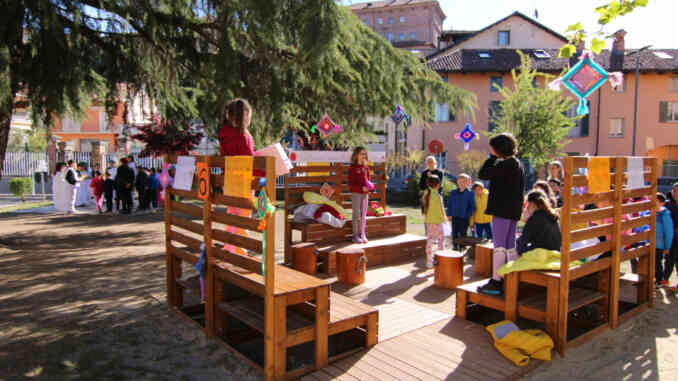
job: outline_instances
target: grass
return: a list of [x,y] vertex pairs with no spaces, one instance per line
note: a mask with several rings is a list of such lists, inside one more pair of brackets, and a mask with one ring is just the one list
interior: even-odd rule
[[8,213],[23,210],[36,208],[48,206],[52,205],[54,202],[46,200],[44,201],[22,202],[22,203],[6,207],[0,207],[0,213]]
[[424,224],[424,217],[422,213],[420,208],[415,206],[401,205],[387,205],[387,211],[390,211],[394,214],[402,214],[406,216],[406,222],[409,226],[409,224]]

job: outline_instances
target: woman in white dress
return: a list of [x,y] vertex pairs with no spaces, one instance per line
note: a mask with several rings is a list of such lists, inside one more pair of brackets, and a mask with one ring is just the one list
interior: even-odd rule
[[92,177],[89,170],[86,166],[78,166],[78,170],[80,178],[80,185],[79,189],[77,193],[77,197],[76,206],[81,207],[85,207],[89,205],[90,200],[92,197],[92,193],[91,189],[89,185]]
[[65,203],[64,202],[65,189],[64,182],[64,177],[66,169],[66,164],[59,162],[61,163],[57,163],[56,170],[52,180],[53,194],[53,201],[54,207],[57,212],[63,212],[67,209],[64,208]]

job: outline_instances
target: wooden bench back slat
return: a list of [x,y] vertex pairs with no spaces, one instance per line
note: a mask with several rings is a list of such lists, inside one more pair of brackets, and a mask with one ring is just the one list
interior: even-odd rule
[[576,225],[580,224],[604,219],[613,217],[613,207],[607,207],[605,208],[595,209],[589,210],[585,210],[576,213],[572,213],[571,218],[572,224]]
[[622,244],[624,247],[640,242],[649,242],[650,240],[650,231],[645,231],[630,235],[624,235],[622,238]]
[[611,235],[613,231],[613,224],[606,224],[604,225],[596,226],[573,231],[569,235],[565,234],[569,239],[570,243],[576,242],[598,237],[603,236]]
[[633,218],[622,223],[622,231],[625,231],[640,227],[647,225],[650,225],[651,219],[650,215],[645,217],[641,217]]
[[603,241],[605,242],[600,242],[594,245],[589,246],[577,249],[571,251],[571,261],[575,261],[595,255],[601,254],[612,250],[613,246],[612,241]]
[[651,199],[650,200],[635,202],[627,203],[622,205],[622,214],[630,214],[642,212],[650,212],[652,205],[655,201]]
[[170,241],[175,241],[185,245],[191,249],[199,253],[201,249],[202,241],[185,235],[178,232],[174,230],[171,230],[169,236]]
[[263,249],[263,246],[261,241],[257,239],[231,233],[223,230],[213,229],[212,234],[213,239],[220,242],[230,244],[257,253],[261,253]]
[[256,208],[254,204],[254,200],[238,197],[222,195],[213,195],[213,205],[220,205],[236,207],[241,209],[252,210]]
[[192,217],[202,219],[203,213],[202,208],[189,204],[176,201],[170,201],[170,206],[172,211],[180,212],[188,215]]
[[176,226],[180,228],[184,229],[196,234],[201,235],[203,234],[203,230],[204,228],[202,224],[196,223],[190,220],[174,215],[172,215],[170,221],[172,226]]
[[260,232],[262,231],[259,226],[259,221],[251,218],[245,217],[229,214],[225,212],[219,211],[213,211],[212,214],[213,221],[227,225],[239,228],[256,232]]
[[614,200],[614,191],[605,192],[592,194],[588,193],[584,194],[577,194],[571,196],[571,205],[574,207],[593,203],[604,202],[608,202],[612,203]]
[[636,198],[638,197],[649,196],[653,201],[656,194],[656,180],[653,186],[646,187],[630,190],[623,190],[623,198]]
[[238,254],[232,253],[224,249],[214,247],[212,250],[212,255],[214,259],[225,262],[252,272],[261,272],[261,261],[256,258],[245,256]]

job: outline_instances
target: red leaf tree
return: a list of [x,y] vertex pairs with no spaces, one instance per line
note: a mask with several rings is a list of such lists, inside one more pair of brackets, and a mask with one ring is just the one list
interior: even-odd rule
[[132,136],[133,138],[145,143],[145,148],[140,152],[140,156],[160,156],[164,154],[169,154],[186,155],[191,150],[198,146],[204,134],[192,127],[181,128],[170,120],[162,119],[157,115],[153,117],[153,123],[145,126],[136,127],[141,132]]

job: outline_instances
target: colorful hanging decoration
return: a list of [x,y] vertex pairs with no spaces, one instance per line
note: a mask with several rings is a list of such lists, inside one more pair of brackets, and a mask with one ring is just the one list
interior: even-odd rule
[[395,109],[391,117],[396,126],[403,120],[407,121],[406,126],[410,124],[411,120],[409,115],[408,115],[400,104],[397,104]]
[[589,109],[587,105],[586,98],[601,86],[609,79],[613,87],[620,85],[623,79],[623,74],[620,72],[609,73],[594,61],[590,51],[586,50],[581,55],[580,61],[569,70],[564,76],[549,83],[549,88],[558,91],[561,83],[580,99],[577,110],[578,115],[585,115],[589,113]]
[[[257,201],[257,214],[260,219],[259,228],[262,232],[265,228],[269,217],[274,217],[276,208],[270,201],[267,196],[265,189],[262,188],[259,194]],[[265,232],[262,236],[262,275],[265,275],[266,251],[266,236]]]
[[224,182],[224,195],[251,199],[253,175],[253,156],[227,156],[225,159]]
[[162,171],[160,177],[160,182],[164,191],[165,187],[166,188],[169,182],[169,163],[165,161],[163,161],[162,166]]
[[328,114],[326,112],[317,124],[312,126],[311,131],[313,133],[316,129],[326,138],[333,132],[339,133],[342,131],[341,126],[337,124],[329,118]]
[[467,121],[464,128],[460,133],[456,134],[455,135],[455,139],[463,140],[464,144],[464,150],[468,150],[470,146],[470,142],[474,139],[477,138],[477,134],[472,128],[471,124]]
[[199,276],[201,295],[201,303],[205,303],[205,286],[206,264],[206,247],[204,243],[200,246],[201,253],[198,262],[193,267],[199,272]]
[[442,153],[444,148],[443,143],[439,140],[435,139],[430,142],[428,146],[429,152],[435,155]]

